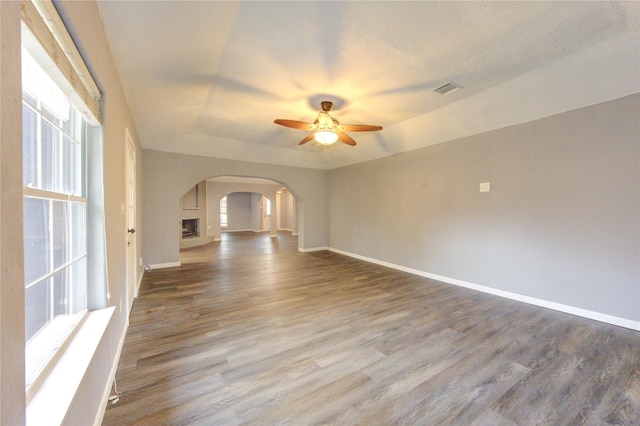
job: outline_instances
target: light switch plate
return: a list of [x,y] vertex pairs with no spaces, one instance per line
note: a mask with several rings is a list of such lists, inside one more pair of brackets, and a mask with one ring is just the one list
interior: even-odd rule
[[490,192],[490,182],[479,183],[479,192]]

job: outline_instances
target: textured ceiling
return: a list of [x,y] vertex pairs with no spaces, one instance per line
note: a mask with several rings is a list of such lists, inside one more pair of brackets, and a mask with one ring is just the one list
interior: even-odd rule
[[[97,1],[142,147],[147,149],[268,163],[327,169],[365,161],[527,121],[640,92],[640,2],[270,2]],[[307,133],[272,124],[275,118],[314,121],[321,100],[334,100],[333,115],[343,123],[383,125],[383,132],[351,134],[359,143],[353,148],[339,143],[324,149],[314,144],[296,145]],[[432,90],[449,80],[464,88],[445,97]]]

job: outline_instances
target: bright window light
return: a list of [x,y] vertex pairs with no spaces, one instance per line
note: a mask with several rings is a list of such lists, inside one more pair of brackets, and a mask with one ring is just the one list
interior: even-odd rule
[[85,191],[86,123],[81,114],[32,56],[24,48],[22,52],[23,88],[22,110],[23,120],[23,178],[25,289],[25,322],[26,342],[25,355],[27,388],[32,384],[85,313],[87,308],[87,246],[86,242],[87,202]]

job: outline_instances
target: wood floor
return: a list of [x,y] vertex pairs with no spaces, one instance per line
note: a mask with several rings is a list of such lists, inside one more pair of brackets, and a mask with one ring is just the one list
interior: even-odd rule
[[640,424],[640,333],[629,330],[441,283],[328,252],[298,253],[296,237],[281,232],[275,240],[267,234],[223,234],[223,241],[182,251],[182,267],[153,271],[145,275],[134,307],[117,374],[117,384],[122,396],[118,404],[107,408],[104,425],[162,425],[309,424],[368,425],[414,424],[425,425]]

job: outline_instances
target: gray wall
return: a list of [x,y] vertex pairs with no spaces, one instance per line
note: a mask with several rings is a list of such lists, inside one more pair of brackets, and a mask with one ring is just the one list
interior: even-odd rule
[[278,208],[280,218],[279,229],[284,229],[293,231],[295,228],[294,203],[295,201],[292,195],[284,188],[279,195],[279,210]]
[[264,220],[262,215],[266,208],[266,201],[263,200],[263,195],[259,193],[251,193],[251,215],[253,222],[253,228],[249,229],[254,229],[258,231],[265,230],[270,230],[270,220]]
[[[258,225],[258,209],[256,203],[256,194],[249,192],[234,192],[227,195],[227,204],[228,230],[252,230],[256,231],[262,229]],[[259,200],[261,196],[257,193],[257,199]]]
[[[298,246],[302,249],[308,249],[328,246],[329,237],[328,222],[327,172],[322,170],[290,167],[178,154],[149,150],[145,150],[144,161],[144,179],[145,183],[143,221],[146,231],[143,236],[143,252],[144,262],[150,264],[158,264],[179,262],[179,243],[174,224],[179,220],[179,199],[188,189],[203,179],[219,176],[235,176],[267,178],[287,186],[299,200],[300,209]],[[275,202],[275,196],[270,201]]]
[[[430,273],[635,321],[640,321],[640,171],[640,94],[515,126],[362,164],[332,170],[329,174],[331,215],[330,244],[332,248]],[[480,182],[491,182],[490,193],[479,193]]]
[[[111,386],[110,368],[117,365],[120,344],[123,340],[128,322],[126,307],[126,266],[127,228],[126,217],[120,209],[126,199],[125,188],[125,129],[128,129],[136,146],[137,185],[136,190],[137,209],[136,214],[136,258],[140,260],[142,253],[142,235],[147,230],[142,220],[143,166],[144,152],[140,149],[137,134],[122,85],[113,60],[97,6],[94,2],[57,2],[56,6],[97,83],[103,95],[101,105],[103,124],[105,187],[105,218],[108,273],[111,298],[110,305],[116,307],[116,312],[84,379],[67,417],[77,424],[107,406],[102,396]],[[142,268],[138,262],[137,276],[141,278]]]

